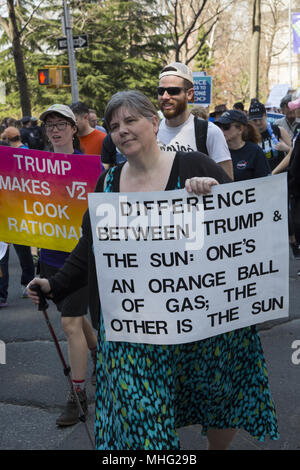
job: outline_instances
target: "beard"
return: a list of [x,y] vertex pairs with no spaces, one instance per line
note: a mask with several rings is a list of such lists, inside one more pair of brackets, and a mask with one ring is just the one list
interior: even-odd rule
[[166,119],[170,119],[175,118],[185,112],[187,108],[187,104],[186,99],[178,101],[172,102],[172,109],[164,109],[164,102],[160,102],[158,103],[159,107],[163,114]]

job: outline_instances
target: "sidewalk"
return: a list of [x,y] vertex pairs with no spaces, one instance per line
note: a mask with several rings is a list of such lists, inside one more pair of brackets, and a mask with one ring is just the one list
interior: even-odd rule
[[[55,421],[64,406],[69,383],[63,374],[62,366],[43,316],[28,299],[21,299],[19,282],[20,270],[13,249],[11,253],[10,271],[9,306],[0,310],[0,339],[6,343],[6,365],[0,365],[0,450],[90,450],[90,445],[84,424],[79,423],[73,427],[63,429],[57,428]],[[275,441],[258,442],[245,432],[240,430],[231,447],[232,450],[300,450],[300,366],[292,363],[291,356],[294,351],[291,347],[293,341],[300,340],[300,278],[296,274],[300,266],[300,261],[295,261],[291,256],[290,271],[290,318],[260,325],[261,338],[268,367],[270,385],[278,416],[280,439]],[[206,448],[206,440],[201,435],[201,426],[191,426],[179,430],[182,450],[200,450]],[[66,359],[67,357],[67,345],[60,323],[60,315],[51,302],[48,313]],[[87,424],[93,436],[94,405],[93,401],[94,387],[88,383],[89,415]],[[92,364],[89,358],[87,381],[92,372]]]

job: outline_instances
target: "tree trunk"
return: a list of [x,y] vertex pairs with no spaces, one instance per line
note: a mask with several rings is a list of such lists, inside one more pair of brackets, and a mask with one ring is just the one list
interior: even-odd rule
[[11,29],[12,36],[11,38],[13,55],[16,71],[16,75],[19,88],[20,99],[20,103],[22,111],[22,116],[31,116],[31,105],[27,79],[24,62],[22,49],[20,40],[20,36],[16,19],[15,9],[14,4],[14,0],[7,0],[9,16],[9,20]]
[[252,30],[251,47],[250,70],[250,99],[254,98],[258,98],[259,92],[259,58],[260,46],[261,24],[261,0],[252,0]]

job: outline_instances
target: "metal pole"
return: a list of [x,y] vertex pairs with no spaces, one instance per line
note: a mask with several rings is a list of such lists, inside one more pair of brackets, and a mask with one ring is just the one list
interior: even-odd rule
[[289,83],[292,88],[292,64],[291,45],[291,32],[292,34],[291,27],[291,0],[289,0],[288,10],[289,20],[288,18],[289,32]]
[[72,103],[78,102],[79,100],[78,84],[77,79],[77,75],[75,57],[72,32],[69,8],[67,4],[66,0],[63,0],[64,18],[66,35],[67,39],[68,55],[70,71],[71,88],[72,98]]

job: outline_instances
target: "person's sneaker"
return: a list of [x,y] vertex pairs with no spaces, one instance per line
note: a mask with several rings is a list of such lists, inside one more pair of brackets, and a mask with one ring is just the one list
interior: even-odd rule
[[22,286],[21,285],[22,293],[22,298],[27,298],[29,297],[27,292],[26,287]]
[[94,366],[93,372],[91,376],[91,384],[94,386],[96,386],[96,367]]
[[300,269],[297,273],[298,276],[300,276]]
[[7,301],[5,300],[7,299],[0,298],[0,308],[7,307],[8,305]]
[[292,248],[293,255],[295,259],[300,259],[300,245],[299,245],[295,243],[291,243],[290,246],[291,244],[291,250]]
[[32,256],[35,269],[36,268],[37,268],[39,261],[39,255],[35,254],[33,255]]
[[[56,423],[59,426],[71,426],[76,424],[79,420],[79,412],[78,407],[75,396],[72,390],[68,393],[67,403],[64,410],[62,414],[57,418]],[[86,416],[88,411],[88,406],[86,392],[85,390],[79,390],[77,393],[82,409]]]

